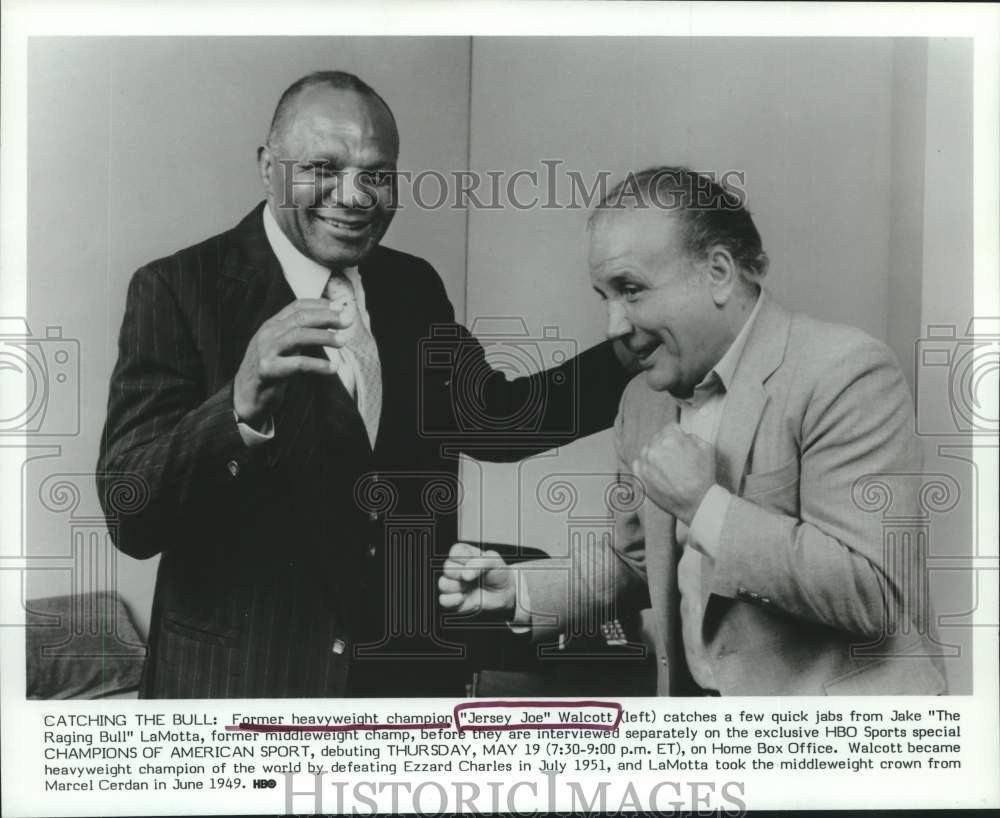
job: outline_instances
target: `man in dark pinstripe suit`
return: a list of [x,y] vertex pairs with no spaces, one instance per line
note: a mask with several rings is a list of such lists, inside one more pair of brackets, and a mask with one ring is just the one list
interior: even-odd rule
[[[392,113],[379,95],[352,74],[322,71],[294,83],[280,100],[258,163],[267,198],[233,229],[139,269],[130,283],[98,465],[98,491],[117,547],[137,559],[160,555],[142,696],[175,698],[463,695],[468,663],[464,646],[439,622],[431,567],[442,563],[457,535],[457,455],[461,452],[491,460],[513,460],[611,426],[627,376],[608,343],[548,371],[510,381],[488,367],[480,344],[458,325],[437,272],[424,260],[378,245],[392,218],[398,137]],[[363,327],[378,347],[374,378],[344,338]],[[124,478],[142,485],[142,501],[122,507],[115,501],[117,481]],[[422,349],[431,335],[452,366],[423,369]],[[354,295],[348,311],[331,310],[330,283]],[[472,401],[474,412],[460,412],[462,401]],[[481,429],[469,417],[487,419]]]

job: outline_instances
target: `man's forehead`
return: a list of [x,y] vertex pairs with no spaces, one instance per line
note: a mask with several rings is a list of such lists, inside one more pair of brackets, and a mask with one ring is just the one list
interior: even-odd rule
[[616,208],[605,208],[595,212],[590,231],[590,257],[592,265],[602,263],[624,255],[664,255],[678,252],[676,220],[669,210],[653,206],[624,206]]
[[283,140],[289,148],[307,151],[335,150],[339,144],[346,147],[381,153],[393,159],[398,151],[398,137],[395,125],[387,108],[377,98],[351,90],[318,87],[305,90],[294,102],[288,120]]

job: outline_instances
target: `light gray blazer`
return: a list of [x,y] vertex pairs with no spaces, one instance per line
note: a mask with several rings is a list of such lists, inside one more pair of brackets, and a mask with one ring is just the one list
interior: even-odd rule
[[[945,692],[944,676],[924,624],[931,620],[926,590],[926,541],[894,537],[879,514],[865,509],[865,492],[891,491],[894,516],[920,518],[918,499],[922,459],[914,428],[910,392],[889,348],[854,328],[826,323],[785,310],[769,296],[761,306],[728,394],[717,442],[717,482],[732,493],[714,566],[704,561],[702,629],[722,695],[936,694]],[[569,618],[648,599],[652,608],[659,695],[678,695],[687,676],[679,624],[678,559],[674,518],[640,494],[637,502],[616,511],[613,560],[607,553],[543,560],[522,573],[530,595],[534,639],[548,641]],[[626,389],[615,427],[620,480],[636,482],[629,466],[655,432],[678,419],[678,405],[668,393],[652,391],[641,373]]]

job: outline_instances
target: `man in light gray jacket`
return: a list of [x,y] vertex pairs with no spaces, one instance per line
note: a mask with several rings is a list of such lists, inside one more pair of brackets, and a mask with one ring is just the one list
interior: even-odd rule
[[516,572],[495,555],[461,543],[454,546],[439,585],[441,605],[461,611],[505,610],[538,640],[549,640],[569,619],[647,601],[652,606],[659,695],[932,694],[945,692],[945,681],[927,631],[925,544],[884,539],[881,516],[863,508],[866,491],[892,491],[894,507],[919,513],[917,491],[922,460],[913,428],[913,404],[899,366],[886,346],[856,329],[822,322],[784,309],[760,286],[768,265],[758,232],[740,196],[685,168],[662,167],[629,175],[597,208],[590,223],[590,270],[593,286],[607,304],[609,337],[622,339],[639,358],[642,370],[625,391],[615,429],[619,478],[638,493],[636,502],[617,512],[612,556],[584,553],[532,563]]

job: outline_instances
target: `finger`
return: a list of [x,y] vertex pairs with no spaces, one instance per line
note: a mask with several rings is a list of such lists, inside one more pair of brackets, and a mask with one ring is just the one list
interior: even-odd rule
[[444,593],[460,593],[463,589],[463,584],[457,580],[446,576],[441,576],[438,580],[438,590]]
[[494,550],[486,550],[483,554],[483,562],[484,570],[490,570],[498,568],[507,568],[507,563],[499,553]]
[[671,423],[662,428],[657,437],[662,441],[673,441],[684,437],[685,433],[682,429],[679,423]]
[[475,582],[482,572],[474,567],[470,568],[468,562],[461,562],[453,560],[449,558],[444,564],[443,569],[443,576],[453,580],[465,583]]
[[483,600],[481,594],[478,593],[466,594],[458,609],[458,613],[475,613],[483,610]]
[[336,330],[302,327],[297,326],[288,329],[275,339],[274,351],[279,355],[304,348],[325,346],[337,348],[344,346],[345,340],[344,333]]
[[655,466],[649,462],[640,460],[636,464],[635,474],[644,487],[655,483],[653,475],[657,473]]
[[496,552],[487,551],[483,552],[481,556],[468,558],[463,565],[459,578],[466,583],[476,582],[481,575],[495,568],[502,568],[506,565]]
[[290,317],[294,312],[309,310],[324,310],[329,311],[329,301],[324,298],[304,298],[294,300],[273,316],[271,320],[280,320]]
[[696,433],[691,433],[687,435],[687,440],[700,449],[704,450],[714,448],[711,444]]
[[635,459],[632,464],[633,473],[643,482],[647,479],[648,471],[644,460]]
[[482,557],[483,551],[479,548],[470,544],[462,542],[456,542],[451,548],[449,552],[449,558],[459,562],[463,562],[467,559],[473,557]]
[[[303,308],[295,310],[277,322],[280,329],[286,330],[297,326],[304,327],[339,329],[349,327],[352,323],[352,316],[332,310],[328,305],[320,308]],[[323,301],[324,305],[331,303]]]
[[[439,604],[444,608],[459,608],[461,611],[467,607],[462,603],[466,602],[466,595],[459,593],[443,593],[439,595]],[[477,604],[474,600],[473,607]]]
[[309,356],[275,356],[261,362],[260,371],[261,377],[267,380],[287,378],[295,375],[304,374],[331,375],[337,373],[337,364],[326,358],[317,358]]

